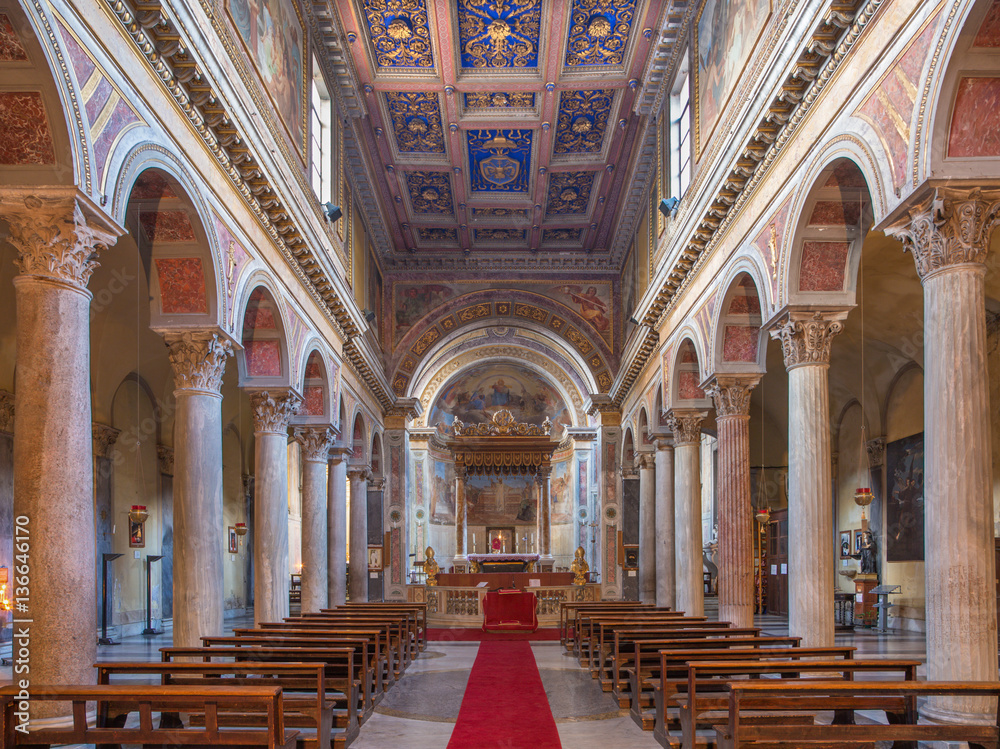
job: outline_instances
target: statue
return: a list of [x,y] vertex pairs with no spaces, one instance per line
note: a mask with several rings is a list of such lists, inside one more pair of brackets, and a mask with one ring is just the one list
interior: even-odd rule
[[574,560],[571,565],[571,571],[575,574],[573,585],[584,585],[586,582],[586,574],[589,570],[589,566],[584,557],[584,548],[581,546],[576,549]]
[[862,574],[876,574],[876,547],[873,535],[870,530],[866,529],[862,535],[860,559],[860,569]]
[[437,586],[437,576],[441,569],[435,559],[435,554],[433,548],[428,546],[425,550],[424,570],[426,574],[426,584],[429,586]]

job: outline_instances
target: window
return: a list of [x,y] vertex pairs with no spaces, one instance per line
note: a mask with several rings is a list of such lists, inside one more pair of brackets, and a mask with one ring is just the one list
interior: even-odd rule
[[320,203],[332,201],[333,143],[331,126],[332,114],[332,102],[321,73],[321,68],[314,58],[313,65],[314,72],[311,89],[310,128],[310,180],[314,191]]
[[690,183],[691,173],[691,114],[689,76],[686,61],[679,71],[675,81],[669,104],[670,150],[670,185],[672,195],[679,199],[683,197]]

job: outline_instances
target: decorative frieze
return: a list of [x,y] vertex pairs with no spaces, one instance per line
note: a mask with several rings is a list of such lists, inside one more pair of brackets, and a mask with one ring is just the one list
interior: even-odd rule
[[302,398],[294,390],[268,391],[264,390],[252,392],[250,398],[254,416],[254,426],[255,434],[262,433],[274,433],[283,434],[287,433],[289,421],[298,411],[302,403]]
[[116,443],[122,431],[107,425],[101,424],[96,422],[92,424],[92,434],[93,450],[94,456],[109,459],[112,457],[112,449]]
[[227,358],[233,354],[232,343],[217,331],[197,331],[167,332],[163,336],[168,349],[168,356],[174,372],[175,385],[178,390],[201,390],[219,394]]
[[713,398],[716,407],[717,417],[739,416],[748,418],[751,391],[760,381],[760,375],[720,375],[715,377],[705,390],[706,394]]
[[829,363],[832,339],[843,330],[843,321],[847,315],[847,309],[810,310],[790,310],[783,315],[771,326],[770,333],[771,337],[781,342],[786,370],[797,366]]
[[674,436],[675,447],[687,444],[699,443],[701,438],[701,423],[707,415],[707,411],[672,409],[667,416],[667,424]]
[[329,427],[297,427],[294,431],[294,438],[301,445],[303,461],[325,463],[328,459],[331,448],[336,437],[335,431]]

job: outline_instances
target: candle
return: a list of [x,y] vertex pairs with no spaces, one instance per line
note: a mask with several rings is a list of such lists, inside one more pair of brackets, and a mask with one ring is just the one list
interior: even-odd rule
[[472,537],[472,549],[475,554],[476,548],[475,534],[473,532]]

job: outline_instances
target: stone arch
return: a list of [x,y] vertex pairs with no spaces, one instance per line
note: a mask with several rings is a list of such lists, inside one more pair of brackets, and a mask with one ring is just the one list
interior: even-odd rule
[[705,376],[700,363],[704,358],[696,343],[697,339],[690,330],[684,330],[679,345],[673,350],[673,359],[669,365],[671,374],[668,395],[668,409],[687,408],[702,409],[711,407],[711,401],[701,386]]
[[382,436],[380,432],[373,429],[371,441],[369,463],[373,477],[376,479],[382,478],[384,469],[384,454],[382,446]]
[[299,389],[304,397],[296,421],[304,423],[331,424],[333,420],[333,404],[332,400],[333,390],[331,386],[327,362],[316,341],[312,341],[304,349],[309,352],[302,360],[304,364],[296,382],[301,384]]
[[128,176],[128,191],[115,215],[128,229],[149,280],[151,328],[159,329],[219,326],[226,315],[226,296],[221,292],[217,241],[199,192],[183,172],[177,170],[172,162],[147,162]]
[[247,285],[248,293],[238,309],[242,309],[241,322],[241,340],[242,348],[237,355],[241,386],[266,387],[290,387],[292,383],[291,376],[292,360],[290,354],[282,308],[278,301],[280,297],[262,273]]
[[351,448],[351,457],[353,461],[363,463],[368,459],[367,448],[365,419],[359,408],[355,411],[349,435],[349,444]]
[[628,425],[625,429],[622,440],[621,465],[623,470],[631,470],[635,464],[636,448],[632,425]]
[[653,449],[652,431],[646,406],[642,405],[638,413],[636,432],[638,436],[638,441],[637,450],[643,452],[651,452]]
[[714,342],[710,367],[715,374],[738,372],[764,372],[767,341],[767,334],[762,330],[763,312],[766,307],[766,300],[760,292],[761,286],[759,279],[754,272],[757,268],[747,261],[742,261],[736,265],[720,288],[724,291],[717,312],[712,340]]
[[853,305],[858,265],[865,236],[872,225],[871,198],[865,174],[853,159],[841,155],[813,171],[803,181],[803,188],[795,199],[792,215],[798,217],[792,223],[793,228],[785,265],[783,296],[787,304]]

